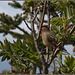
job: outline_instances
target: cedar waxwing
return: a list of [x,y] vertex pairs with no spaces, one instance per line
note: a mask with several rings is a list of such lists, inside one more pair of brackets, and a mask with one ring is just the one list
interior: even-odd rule
[[49,48],[50,50],[52,46],[56,47],[57,42],[56,41],[53,35],[54,34],[51,34],[48,26],[47,25],[43,25],[41,31],[42,38],[43,44]]

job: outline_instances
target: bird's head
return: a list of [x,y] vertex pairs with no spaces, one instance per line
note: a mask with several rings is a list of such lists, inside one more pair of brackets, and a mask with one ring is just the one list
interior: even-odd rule
[[42,25],[42,29],[41,30],[42,32],[49,31],[49,29],[48,25]]

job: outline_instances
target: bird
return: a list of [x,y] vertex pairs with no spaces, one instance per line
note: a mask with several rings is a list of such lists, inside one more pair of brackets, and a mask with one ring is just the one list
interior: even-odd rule
[[[48,25],[42,25],[41,33],[42,37],[43,44],[47,47],[52,51],[51,49],[52,47],[57,48],[58,46],[62,46],[63,44],[62,43],[57,41],[55,38],[54,34],[50,33],[50,31]],[[70,55],[72,55],[66,51],[68,50],[63,49],[63,51]],[[54,51],[53,50],[53,52],[54,52]]]
[[52,46],[56,47],[57,46],[57,42],[55,38],[54,39],[55,36],[51,33],[50,32],[48,25],[42,25],[41,33],[42,37],[43,44],[50,49],[51,49]]

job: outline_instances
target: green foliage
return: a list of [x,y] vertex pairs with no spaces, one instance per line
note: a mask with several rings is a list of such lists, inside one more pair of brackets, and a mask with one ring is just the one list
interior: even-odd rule
[[30,7],[34,7],[34,3],[35,3],[37,2],[29,1],[25,1],[24,4],[25,5],[29,7],[32,6]]
[[[21,24],[22,20],[22,16],[18,14],[16,14],[16,15],[13,20],[12,17],[9,16],[3,13],[1,14],[0,15],[0,24],[1,28],[2,26],[6,27],[7,31],[8,30],[11,28],[12,29],[13,29],[19,25]],[[9,27],[10,27],[10,28],[9,28]]]
[[[75,40],[74,42],[75,37],[74,34],[70,34],[71,26],[72,28],[71,23],[74,23],[69,19],[70,20],[63,19],[63,15],[62,17],[56,17],[52,18],[51,23],[52,24],[51,27],[51,33],[53,33],[59,42],[60,41],[65,43],[63,44],[70,44],[75,45]],[[65,17],[64,16],[64,18],[65,18]]]
[[60,68],[59,68],[62,74],[75,74],[75,59],[72,55],[71,57],[69,56],[65,56],[64,64],[62,64]]
[[60,51],[58,54],[61,55],[68,55],[65,53]]
[[14,19],[11,17],[3,13],[1,14],[0,15],[0,33],[1,33],[5,32],[3,33],[8,34],[8,31],[9,33],[11,29],[16,29],[16,26],[18,29],[18,27],[22,22],[22,16],[18,14],[14,17],[16,19]]
[[[71,27],[71,23],[73,26],[75,22],[74,19],[75,15],[74,11],[75,9],[74,5],[75,6],[74,4],[75,2],[71,1],[60,1],[58,2],[59,1],[56,2],[57,6],[57,10],[59,14],[60,17],[54,17],[52,18],[50,23],[53,25],[51,25],[52,33],[54,33],[58,40],[64,42],[64,44],[71,44],[75,45],[75,43],[73,39],[75,39],[75,37],[72,33],[70,36],[70,32],[72,25]],[[68,40],[69,40],[69,41],[68,42]],[[72,44],[72,42],[73,42],[73,43]]]
[[2,49],[0,52],[0,56],[2,56],[2,60],[0,61],[4,61],[5,59],[10,60],[11,58],[11,63],[9,63],[13,66],[16,66],[16,72],[18,68],[20,72],[20,69],[24,68],[25,70],[28,66],[28,68],[31,68],[30,71],[32,68],[32,67],[34,64],[39,67],[41,67],[41,63],[40,58],[37,53],[34,45],[33,41],[30,41],[31,39],[26,42],[24,40],[22,41],[18,39],[16,42],[14,40],[13,43],[8,42],[6,38],[4,41],[4,45],[0,40],[0,49]]
[[21,8],[21,4],[19,2],[13,1],[13,3],[8,3],[8,5],[10,5],[15,8]]

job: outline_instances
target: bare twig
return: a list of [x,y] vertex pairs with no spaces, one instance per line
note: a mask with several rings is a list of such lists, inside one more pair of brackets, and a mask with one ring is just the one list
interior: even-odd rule
[[50,65],[56,56],[60,50],[61,49],[57,48],[56,49],[49,60],[48,61],[48,65]]
[[36,40],[38,40],[40,35],[42,26],[44,19],[45,10],[46,6],[46,0],[44,3],[43,13],[41,22],[39,28],[38,34]]
[[34,19],[32,22],[32,13],[31,16],[31,20],[32,32],[34,40],[35,47],[37,51],[38,55],[39,54],[42,64],[45,64],[45,60],[43,55],[39,48],[38,41],[36,40],[34,28]]
[[32,31],[32,30],[29,26],[25,20],[24,18],[24,22],[30,31]]
[[37,17],[38,11],[42,8],[40,7],[38,8],[36,9],[38,10],[34,10],[34,14],[35,16],[33,20],[35,19],[36,23],[37,23],[37,26],[39,29],[40,23],[37,18],[36,15]]
[[36,14],[34,11],[34,15],[35,15],[33,19],[31,20],[34,21],[37,16],[39,9],[37,9]]
[[73,26],[70,26],[72,27],[68,28],[67,32],[71,30]]
[[26,33],[26,31],[18,26],[17,28],[23,32]]
[[35,18],[37,25],[38,29],[40,25],[40,23],[37,18],[36,16],[36,20]]
[[[40,25],[39,21],[38,20],[36,16],[35,19],[37,23],[37,27],[41,26]],[[36,15],[37,11],[38,13],[39,8],[36,12],[36,10],[34,10],[34,15]]]
[[75,25],[74,25],[70,32],[71,35],[75,30]]
[[33,19],[34,20],[36,20],[38,28],[40,25],[40,24],[37,18],[38,11],[42,8],[44,7],[44,4],[41,8],[41,6],[38,8],[34,9],[34,15],[35,15]]
[[49,1],[47,1],[47,9],[48,21],[48,25],[50,29],[50,12]]

